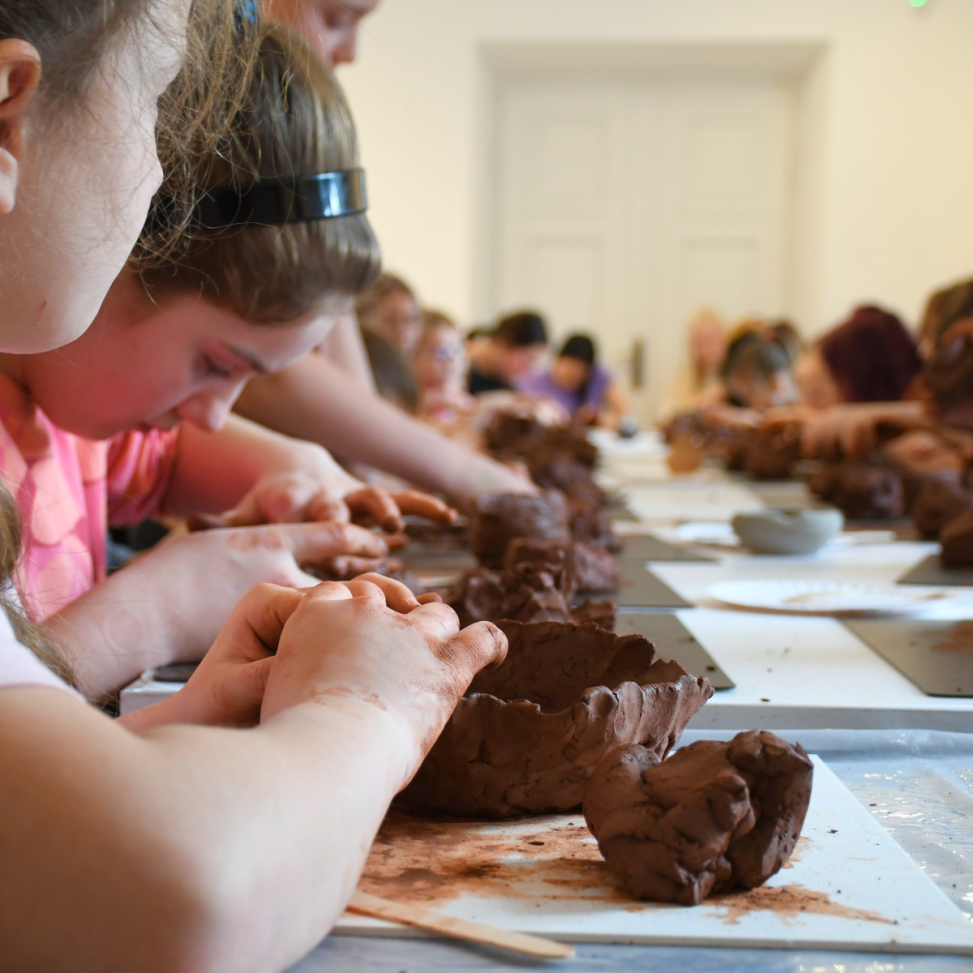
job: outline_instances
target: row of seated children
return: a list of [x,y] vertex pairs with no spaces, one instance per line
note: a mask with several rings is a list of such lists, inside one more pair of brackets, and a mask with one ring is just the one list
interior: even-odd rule
[[598,360],[595,341],[587,334],[573,334],[566,339],[547,369],[542,367],[550,353],[547,325],[541,316],[533,312],[521,312],[502,317],[494,327],[475,329],[464,339],[453,319],[437,310],[421,310],[413,290],[400,278],[386,273],[358,302],[357,312],[379,393],[403,409],[456,435],[463,435],[472,426],[483,426],[484,416],[499,408],[530,408],[531,403],[546,403],[552,419],[619,430],[629,413],[628,403],[620,386]]

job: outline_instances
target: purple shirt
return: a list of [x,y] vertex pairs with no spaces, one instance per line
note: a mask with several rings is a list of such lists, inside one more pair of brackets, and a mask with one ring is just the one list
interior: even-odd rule
[[570,392],[557,385],[550,372],[543,373],[531,376],[518,383],[518,390],[530,395],[556,401],[572,416],[583,406],[592,406],[596,409],[600,409],[606,392],[611,384],[611,374],[596,363],[592,368],[586,385],[577,392]]

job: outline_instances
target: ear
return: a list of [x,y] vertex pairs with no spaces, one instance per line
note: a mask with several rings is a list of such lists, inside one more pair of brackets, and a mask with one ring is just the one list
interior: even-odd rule
[[23,154],[25,118],[39,82],[41,74],[40,56],[32,45],[21,39],[0,39],[0,215],[11,212],[15,204],[21,158]]

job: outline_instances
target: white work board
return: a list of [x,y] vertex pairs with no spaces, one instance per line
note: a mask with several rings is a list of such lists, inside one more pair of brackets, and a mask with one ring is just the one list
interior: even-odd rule
[[[366,892],[434,909],[446,915],[566,941],[741,947],[830,949],[973,955],[973,926],[818,758],[815,767],[811,802],[801,839],[790,862],[762,888],[718,897],[694,907],[639,902],[628,897],[613,879],[579,813],[496,823],[441,821],[393,814],[375,843],[359,887]],[[422,933],[379,920],[345,914],[333,930],[338,934],[411,937]]]

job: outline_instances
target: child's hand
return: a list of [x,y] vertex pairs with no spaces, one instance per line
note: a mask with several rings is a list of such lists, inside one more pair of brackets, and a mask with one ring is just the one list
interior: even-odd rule
[[[327,570],[348,570],[349,563],[335,564],[337,558],[368,570],[388,553],[385,540],[371,532],[351,524],[313,523],[216,530],[192,534],[154,548],[105,580],[49,621],[53,631],[74,662],[79,680],[92,700],[130,681],[145,669],[174,662],[198,660],[207,651],[239,601],[255,584],[268,583],[295,588],[313,587],[319,581],[301,569],[301,565],[321,565]],[[98,645],[99,652],[89,652],[89,645]]]
[[[137,732],[153,726],[178,723],[238,728],[255,726],[258,722],[265,689],[283,627],[304,598],[307,589],[287,588],[271,584],[260,584],[249,591],[235,608],[185,687],[166,700],[122,717],[123,724]],[[381,589],[389,609],[406,614],[424,604],[441,601],[438,595],[430,594],[417,599],[410,590],[399,582],[377,575],[365,575],[346,584],[337,583],[321,592],[321,598],[345,598],[362,588],[356,582],[363,582]]]
[[341,471],[341,475],[326,479],[301,472],[272,474],[259,482],[225,518],[228,526],[315,521],[353,522],[367,526],[378,525],[385,533],[396,534],[403,530],[403,515],[414,515],[449,526],[456,521],[456,512],[445,503],[429,495],[413,491],[391,493],[369,486]]
[[124,725],[135,732],[163,724],[191,724],[242,728],[258,724],[265,689],[284,624],[300,603],[304,595],[304,591],[262,583],[248,592],[233,611],[214,642],[185,686],[168,699],[120,718]]
[[422,604],[402,616],[388,606],[386,593],[374,583],[362,578],[346,584],[326,583],[307,593],[284,627],[264,697],[260,720],[265,723],[294,706],[325,706],[348,707],[350,719],[360,718],[363,706],[370,716],[391,721],[390,746],[400,746],[403,760],[401,787],[411,778],[478,670],[502,662],[507,650],[506,637],[491,623],[482,622],[460,631],[456,612],[441,603]]

